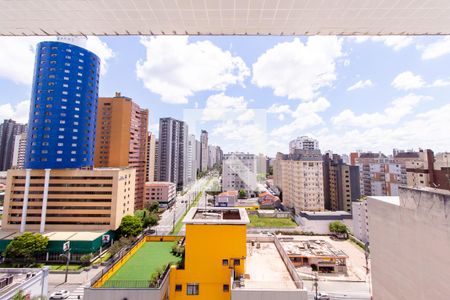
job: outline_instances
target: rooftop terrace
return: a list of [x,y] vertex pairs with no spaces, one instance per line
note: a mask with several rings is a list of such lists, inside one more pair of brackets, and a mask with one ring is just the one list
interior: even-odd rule
[[281,257],[274,243],[272,242],[262,242],[260,243],[255,243],[253,247],[251,242],[247,244],[247,256],[245,266],[246,273],[243,280],[241,283],[239,288],[248,289],[296,289],[296,286],[289,273],[286,266]]
[[190,209],[185,218],[183,222],[186,224],[217,224],[240,225],[244,225],[249,223],[249,219],[245,209],[241,208],[220,208],[218,207],[205,209],[203,208],[195,207]]
[[281,243],[286,252],[290,256],[315,257],[325,257],[344,258],[348,258],[345,252],[332,246],[331,244],[326,241],[322,240],[307,240],[301,241],[297,240],[285,241],[281,240]]

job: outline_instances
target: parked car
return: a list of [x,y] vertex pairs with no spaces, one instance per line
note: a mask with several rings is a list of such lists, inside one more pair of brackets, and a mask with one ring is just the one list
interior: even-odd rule
[[322,293],[318,293],[318,295],[316,299],[317,300],[330,300],[330,296],[328,294]]
[[65,299],[69,297],[70,293],[69,291],[65,290],[60,290],[55,292],[50,295],[50,299]]

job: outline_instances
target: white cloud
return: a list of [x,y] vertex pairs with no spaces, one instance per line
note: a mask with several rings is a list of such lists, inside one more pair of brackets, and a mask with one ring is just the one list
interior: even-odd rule
[[114,51],[104,42],[99,39],[101,38],[94,36],[90,36],[87,41],[86,44],[86,49],[87,49],[99,56],[101,63],[100,73],[103,74],[101,75],[106,74],[107,70],[107,63],[110,59],[114,57],[115,55]]
[[323,97],[321,97],[314,101],[304,102],[299,104],[295,111],[292,112],[293,121],[287,124],[281,126],[272,130],[270,134],[273,137],[293,137],[298,134],[298,130],[302,130],[322,124],[323,120],[318,113],[326,110],[330,105],[329,101]]
[[315,133],[314,137],[320,140],[322,149],[332,149],[337,153],[348,153],[357,149],[361,149],[375,151],[381,151],[387,154],[391,153],[393,148],[408,149],[429,148],[434,150],[435,152],[446,151],[450,148],[450,132],[448,129],[448,117],[450,114],[450,103],[443,106],[409,118],[406,121],[389,128],[375,126],[370,128],[355,128],[350,130],[338,131],[334,128],[323,128]]
[[357,89],[361,89],[373,86],[373,82],[369,79],[365,80],[361,80],[357,82],[348,88],[347,87],[347,91],[352,91]]
[[356,37],[351,37],[354,41],[358,43],[362,43],[368,41],[377,42],[381,42],[386,46],[391,48],[395,51],[398,51],[413,44],[414,42],[414,38],[409,36],[370,36],[372,37],[366,36],[354,36]]
[[392,86],[397,89],[402,90],[409,90],[422,88],[426,86],[426,82],[424,81],[420,75],[415,74],[410,71],[406,71],[397,75],[391,83]]
[[310,100],[318,95],[320,88],[331,85],[336,79],[336,60],[343,55],[342,50],[342,39],[335,37],[309,37],[306,43],[302,43],[299,38],[295,38],[292,42],[279,43],[261,55],[253,66],[253,75],[252,82],[259,87],[267,87],[272,88],[276,96],[287,97],[290,99],[297,99]]
[[438,79],[429,84],[419,75],[414,74],[410,71],[406,71],[397,75],[394,79],[391,84],[395,88],[401,90],[410,90],[422,88],[437,87],[444,87],[450,85],[450,80]]
[[288,113],[288,114],[292,113],[292,110],[291,110],[289,105],[283,105],[279,103],[274,103],[268,108],[267,112],[270,113],[278,114],[281,113]]
[[[32,83],[36,46],[39,42],[46,41],[56,40],[56,37],[0,37],[0,77],[11,80],[16,83],[29,85]],[[102,42],[98,37],[89,37],[86,46],[88,49],[94,52],[101,58],[102,64],[101,73],[104,74],[107,68],[107,61],[115,55],[106,43]]]
[[434,59],[445,55],[450,54],[450,37],[447,36],[442,38],[438,41],[427,45],[422,48],[422,53],[421,58],[424,60]]
[[193,95],[196,92],[211,90],[224,91],[228,85],[237,84],[243,84],[246,77],[251,73],[242,58],[232,55],[229,51],[225,51],[215,45],[209,41],[200,41],[189,43],[187,36],[165,36],[159,37],[141,38],[141,43],[146,47],[146,59],[137,62],[136,67],[136,73],[138,78],[143,81],[145,87],[151,91],[160,95],[162,101],[169,103],[188,103],[188,97]]
[[390,125],[398,123],[403,117],[412,113],[415,107],[424,101],[432,99],[431,97],[412,94],[407,95],[396,99],[394,99],[391,103],[383,112],[369,113],[364,113],[360,115],[356,115],[352,110],[346,109],[336,116],[332,117],[331,120],[333,125],[345,127],[366,127],[366,128],[379,126]]
[[450,84],[450,80],[448,80],[438,79],[434,81],[431,85],[431,87],[442,87],[449,86]]
[[30,102],[29,100],[25,100],[20,102],[19,102],[15,105],[13,105],[9,103],[1,105],[0,106],[0,120],[7,119],[12,119],[19,123],[28,123],[29,113]]
[[41,37],[0,37],[0,77],[8,79],[18,84],[25,84],[30,85],[32,81],[35,58],[35,48],[37,43],[45,39]]
[[241,112],[247,109],[247,103],[242,96],[238,97],[234,97],[228,96],[223,93],[212,95],[208,97],[206,102],[206,106],[203,110],[201,120],[206,121],[221,120],[231,111],[237,110]]

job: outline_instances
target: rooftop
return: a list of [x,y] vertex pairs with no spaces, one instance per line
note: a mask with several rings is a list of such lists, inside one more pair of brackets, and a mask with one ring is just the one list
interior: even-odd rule
[[[48,237],[50,241],[62,241],[60,240],[69,241],[89,241],[94,240],[103,235],[107,231],[103,230],[104,231],[89,231],[83,232],[61,231],[55,231],[45,232],[44,235]],[[22,234],[17,231],[8,231],[0,230],[0,240],[12,240],[13,238]]]
[[249,219],[247,214],[244,208],[222,208],[218,207],[205,209],[203,208],[195,207],[190,209],[183,221],[186,224],[217,224],[240,225],[244,225],[249,223]]
[[303,241],[293,240],[284,240],[286,241],[281,241],[281,243],[286,252],[290,256],[315,257],[325,257],[344,258],[348,258],[347,254],[341,250],[334,247],[331,244],[324,240],[307,240]]
[[[5,295],[15,291],[15,290],[20,288],[22,284],[35,276],[44,269],[32,268],[0,268],[0,280],[1,284],[0,291],[0,299],[6,299]],[[9,297],[6,298],[9,299]]]
[[352,217],[351,213],[344,211],[328,211],[318,212],[304,211],[300,211],[300,216],[304,217],[310,220],[328,220],[347,219],[351,219]]
[[226,191],[221,193],[217,196],[236,196],[238,195],[238,191]]
[[244,276],[243,284],[239,288],[252,289],[296,289],[296,286],[289,273],[286,266],[273,242],[259,242],[259,249],[256,242],[253,247],[249,242],[247,248],[247,256],[245,266],[246,273]]

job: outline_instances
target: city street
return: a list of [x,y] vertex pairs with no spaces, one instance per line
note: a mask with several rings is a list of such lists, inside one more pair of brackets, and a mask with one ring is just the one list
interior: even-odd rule
[[[183,215],[198,193],[203,190],[207,189],[206,183],[211,177],[203,177],[192,184],[188,191],[183,195],[179,195],[176,197],[175,204],[168,210],[164,211],[159,222],[158,226],[154,227],[155,231],[155,235],[168,235],[178,221]],[[204,205],[204,195],[202,195],[198,205]]]

